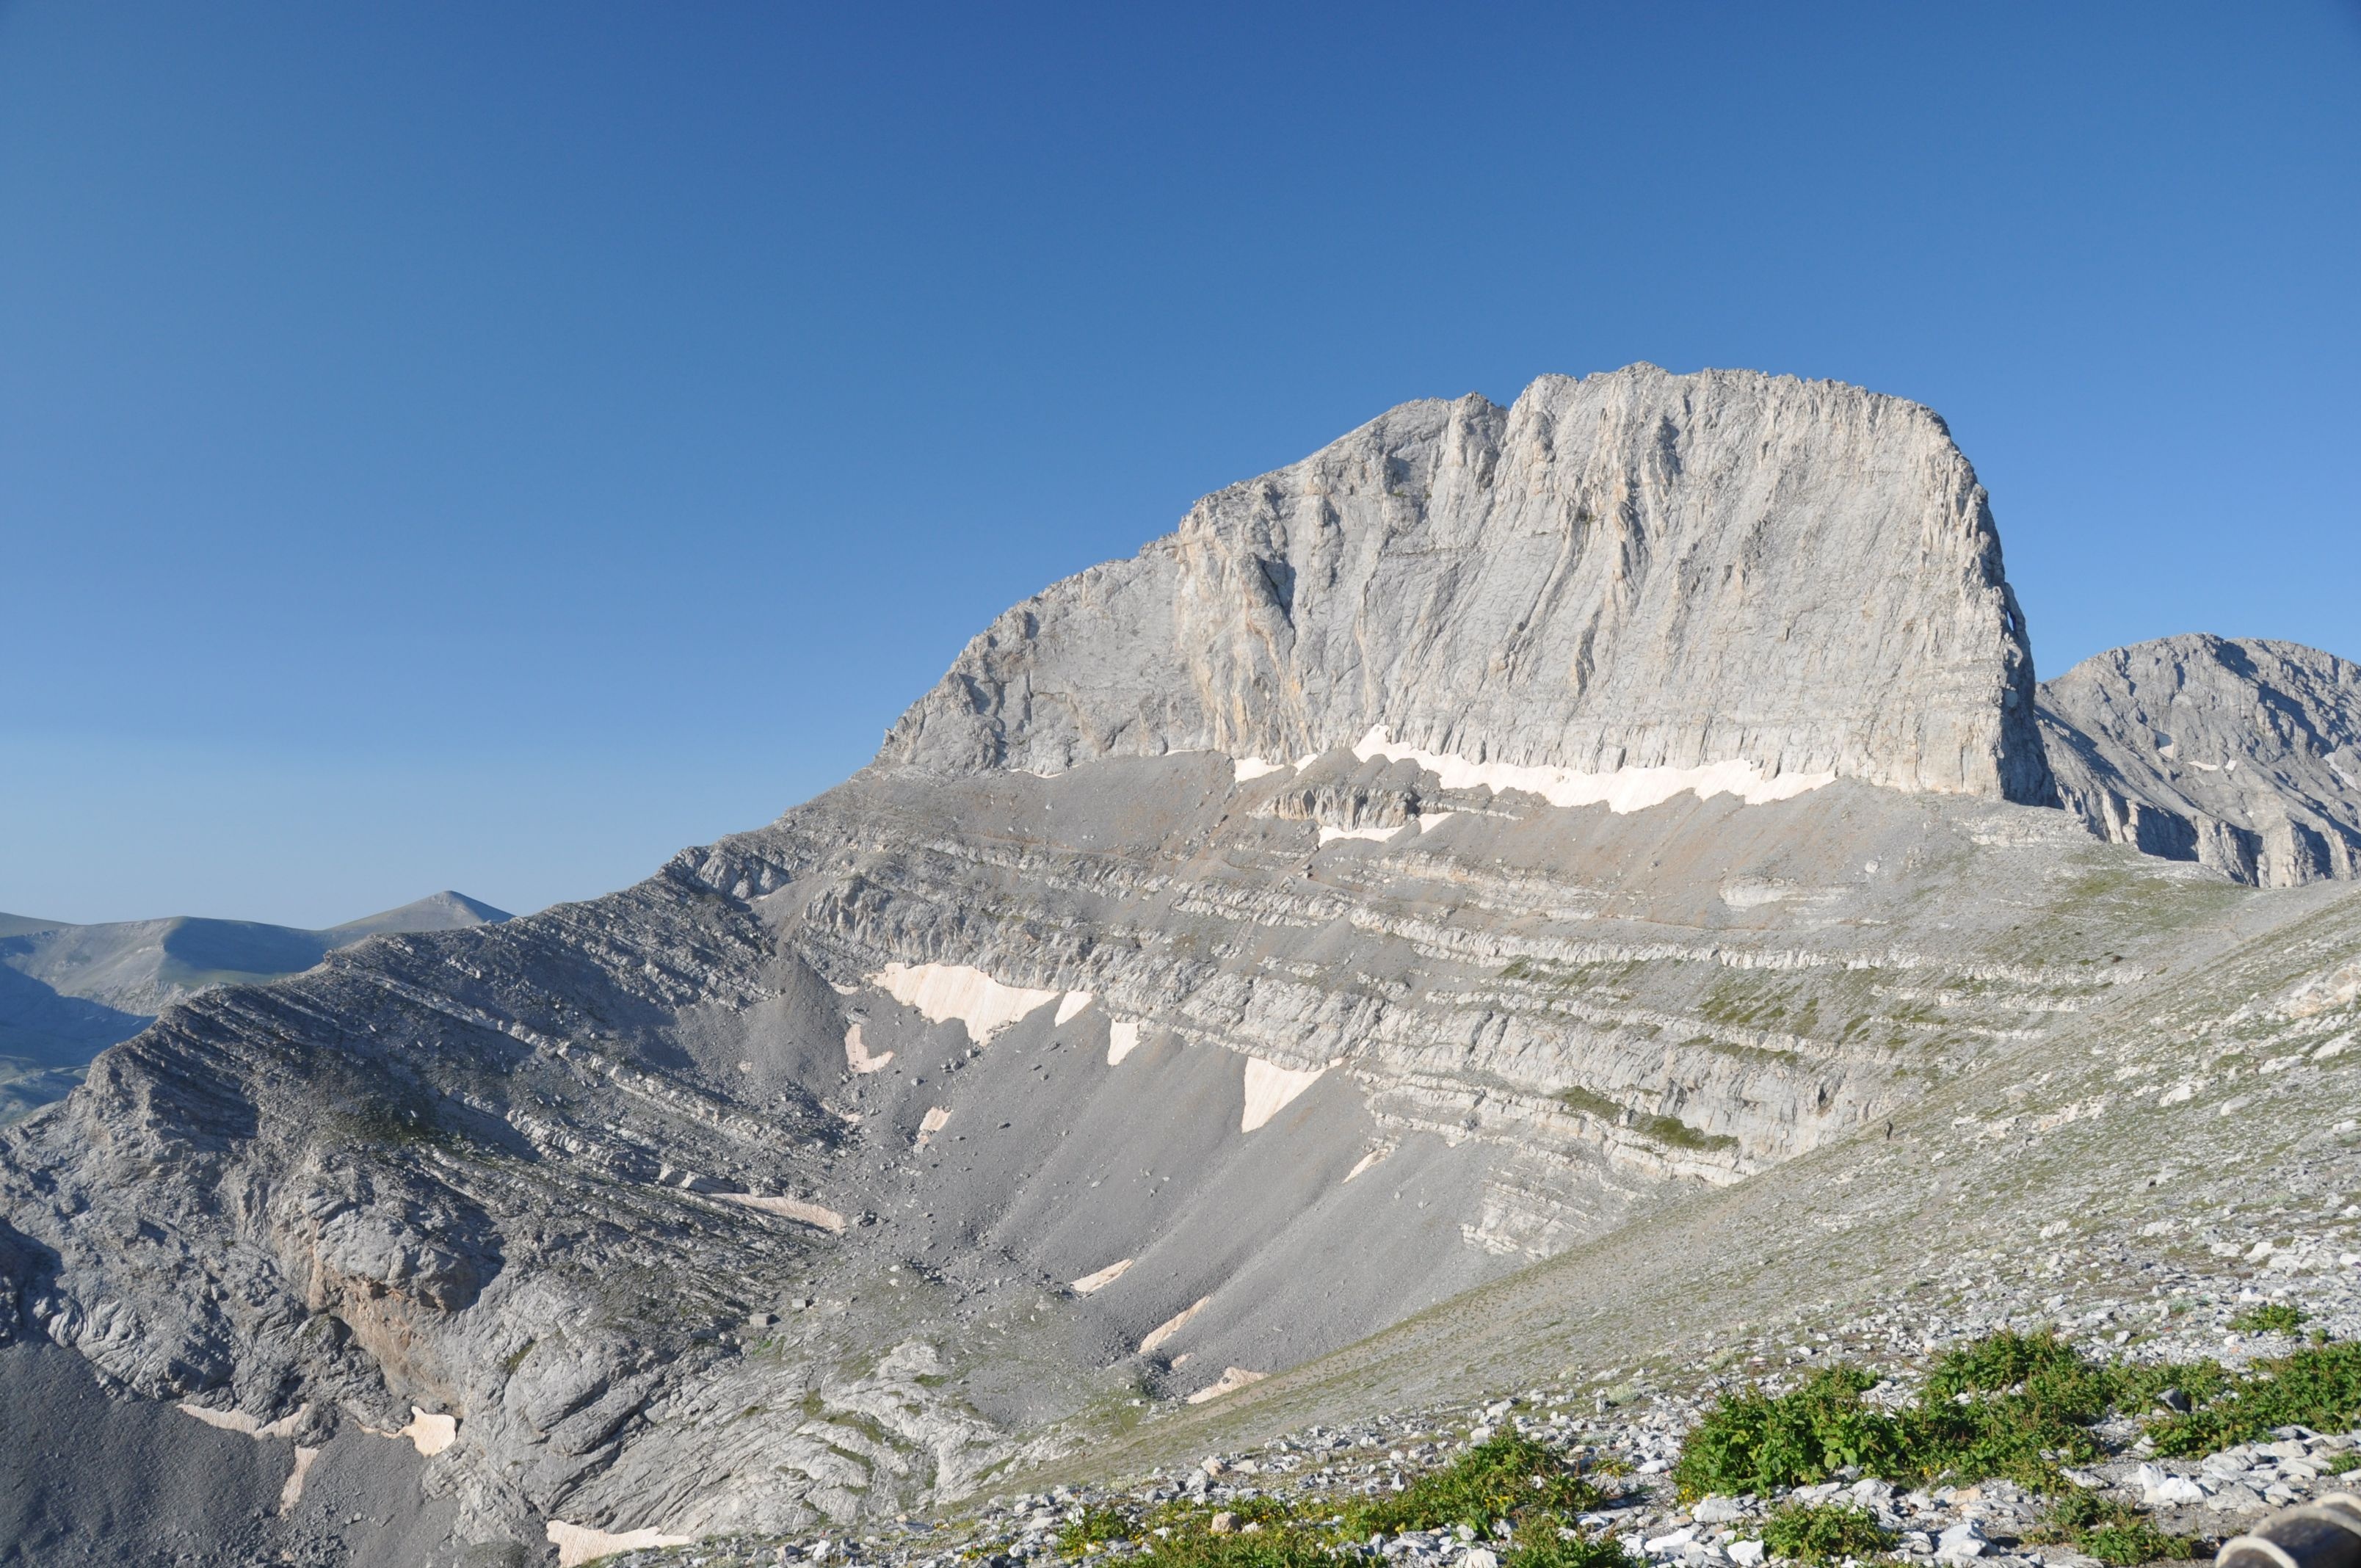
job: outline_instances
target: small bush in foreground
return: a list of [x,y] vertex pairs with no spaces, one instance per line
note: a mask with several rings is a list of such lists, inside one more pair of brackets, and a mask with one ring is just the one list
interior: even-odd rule
[[1820,1369],[1798,1388],[1774,1398],[1755,1387],[1724,1396],[1688,1435],[1672,1473],[1683,1498],[1690,1500],[1714,1493],[1768,1493],[1782,1487],[1820,1483],[1847,1464],[1881,1475],[1906,1469],[1903,1434],[1894,1419],[1866,1407],[1860,1398],[1876,1380],[1860,1368],[1839,1365]]
[[2085,1491],[2070,1490],[2051,1508],[2049,1534],[2114,1568],[2134,1568],[2152,1562],[2190,1559],[2197,1554],[2197,1543],[2191,1539],[2164,1532],[2134,1508]]
[[1466,1525],[1479,1535],[1490,1536],[1494,1521],[1504,1520],[1518,1528],[1571,1526],[1572,1516],[1598,1507],[1603,1497],[1596,1486],[1571,1470],[1554,1449],[1509,1431],[1468,1451],[1450,1465],[1413,1480],[1402,1492],[1361,1500],[1346,1508],[1347,1529],[1354,1536]]
[[1756,1387],[1725,1395],[1692,1431],[1673,1472],[1684,1497],[1776,1489],[1826,1482],[1847,1465],[1901,1485],[2007,1477],[2033,1490],[2058,1493],[2065,1485],[2059,1467],[2101,1457],[2092,1428],[2113,1411],[2148,1416],[2166,1389],[2178,1389],[2192,1407],[2186,1413],[2150,1415],[2146,1427],[2160,1455],[2191,1456],[2259,1439],[2287,1424],[2338,1431],[2361,1421],[2361,1344],[2332,1343],[2258,1363],[2235,1377],[2213,1361],[2150,1365],[2111,1365],[2086,1360],[2053,1335],[2003,1332],[1958,1348],[1938,1361],[1915,1403],[1888,1414],[1861,1398],[1877,1379],[1849,1365],[1821,1368],[1797,1388],[1773,1397]]
[[2191,1412],[2151,1422],[2148,1429],[2159,1455],[2197,1456],[2235,1444],[2263,1440],[2274,1428],[2300,1424],[2322,1431],[2344,1431],[2361,1421],[2361,1343],[2343,1343],[2306,1348],[2286,1356],[2257,1361],[2244,1375],[2223,1378],[2220,1389],[2199,1401]]
[[1341,1558],[1334,1546],[1316,1533],[1290,1527],[1267,1528],[1249,1533],[1215,1534],[1201,1530],[1176,1530],[1167,1538],[1148,1538],[1144,1555],[1126,1562],[1155,1568],[1337,1568]]
[[1128,1517],[1118,1509],[1104,1506],[1093,1506],[1085,1508],[1081,1519],[1068,1522],[1059,1532],[1056,1544],[1060,1554],[1067,1556],[1080,1555],[1095,1546],[1115,1541],[1130,1539],[1138,1530]]
[[2233,1317],[2229,1326],[2235,1331],[2252,1332],[2293,1332],[2306,1319],[2301,1309],[2290,1303],[2272,1302],[2255,1306]]
[[[1402,1492],[1365,1498],[1242,1498],[1220,1505],[1175,1502],[1157,1510],[1140,1526],[1114,1508],[1093,1509],[1060,1536],[1060,1548],[1072,1556],[1097,1541],[1131,1538],[1144,1544],[1137,1568],[1350,1568],[1361,1559],[1350,1544],[1377,1532],[1446,1530],[1464,1525],[1500,1552],[1505,1568],[1642,1568],[1613,1540],[1575,1530],[1574,1518],[1604,1501],[1598,1487],[1569,1468],[1557,1452],[1510,1431],[1476,1446],[1450,1464],[1414,1480]],[[1214,1533],[1211,1524],[1218,1511],[1257,1529]],[[1509,1524],[1511,1539],[1499,1541],[1496,1526]]]
[[1845,1558],[1866,1558],[1883,1552],[1891,1542],[1888,1535],[1868,1513],[1853,1507],[1790,1504],[1774,1510],[1764,1522],[1762,1539],[1771,1554],[1808,1563],[1828,1563]]
[[1541,1526],[1519,1532],[1512,1549],[1503,1558],[1504,1568],[1642,1568],[1642,1564],[1618,1541],[1606,1535]]

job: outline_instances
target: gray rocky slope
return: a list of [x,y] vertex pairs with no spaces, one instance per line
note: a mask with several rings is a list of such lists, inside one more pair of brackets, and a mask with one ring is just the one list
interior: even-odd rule
[[2361,876],[2361,666],[2318,651],[2285,642],[2192,634],[2162,639],[2098,654],[2041,686],[2039,714],[2062,802],[2103,836],[2159,855],[2199,861],[2239,881],[2278,886]]
[[384,932],[456,929],[509,918],[505,911],[446,890],[361,919],[318,931],[256,922],[186,917],[85,925],[0,914],[0,1123],[60,1098],[80,1080],[82,1068],[98,1051],[137,1033],[168,1004],[212,986],[264,981],[313,967],[329,951]]
[[[1844,387],[1641,368],[1535,386],[1517,406],[1411,404],[1290,469],[1208,499],[1171,541],[1054,588],[987,631],[847,784],[612,896],[475,930],[386,936],[285,981],[194,995],[94,1062],[81,1091],[0,1135],[0,1381],[62,1346],[122,1391],[259,1431],[291,1493],[257,1528],[271,1549],[323,1563],[390,1539],[306,1512],[301,1455],[428,1511],[400,1529],[420,1562],[523,1561],[719,1532],[789,1533],[976,1494],[1023,1467],[1126,1453],[1144,1464],[1209,1431],[1631,1354],[1677,1296],[1695,1331],[1819,1299],[1846,1232],[1900,1259],[1958,1225],[2003,1250],[2046,1204],[2097,1226],[2309,1158],[2330,1187],[2352,1174],[2338,1036],[2356,1010],[2347,888],[2268,893],[2092,836],[2054,806],[2024,641],[1981,489],[1931,414]],[[2290,1113],[2245,1170],[2224,1158],[2187,1189],[2124,1190],[2147,1150],[2105,1115],[2243,1107],[2243,1074]],[[2190,1000],[2194,977],[2257,956],[2312,966],[2233,1003]],[[1732,1269],[1714,1236],[1799,1238]],[[109,1561],[122,1525],[52,1530]],[[42,1496],[52,1522],[100,1508],[63,1488]]]

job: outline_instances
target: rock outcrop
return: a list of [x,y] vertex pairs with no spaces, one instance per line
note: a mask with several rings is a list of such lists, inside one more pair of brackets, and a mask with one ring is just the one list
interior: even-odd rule
[[1212,495],[1137,557],[1084,571],[1006,612],[891,732],[880,761],[955,773],[1004,767],[1053,774],[1096,758],[1212,749],[1237,758],[1293,759],[1381,735],[1390,746],[1482,763],[1590,774],[1739,763],[1761,778],[1837,776],[1905,789],[2048,801],[2025,624],[2007,585],[1985,494],[1940,419],[1922,406],[1842,385],[1722,370],[1677,377],[1646,365],[1586,378],[1541,378],[1506,411],[1479,397],[1406,403],[1298,464]]
[[2113,650],[2085,661],[2041,686],[2039,712],[2061,802],[2102,836],[2166,858],[2197,861],[2242,883],[2279,887],[2361,875],[2361,665],[2294,643],[2188,633]]

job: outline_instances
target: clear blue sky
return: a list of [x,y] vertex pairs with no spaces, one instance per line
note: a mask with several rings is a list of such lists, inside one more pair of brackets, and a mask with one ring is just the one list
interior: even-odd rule
[[1047,582],[1164,532],[1200,492],[1293,459],[1400,400],[1479,390],[1504,402],[1538,372],[1732,365],[1856,381],[1938,408],[1988,484],[2045,673],[2113,644],[2189,629],[2286,637],[2361,657],[2361,15],[2352,4],[1352,5],[258,5],[0,2],[0,618],[12,654],[0,707],[0,909],[86,920],[182,912],[324,924],[449,885],[519,910],[626,884],[677,847],[757,824],[845,775],[993,613]]

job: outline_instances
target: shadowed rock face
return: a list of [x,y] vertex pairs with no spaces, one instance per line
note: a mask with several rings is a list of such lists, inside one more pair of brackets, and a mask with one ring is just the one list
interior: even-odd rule
[[2244,883],[2279,887],[2361,875],[2361,665],[2294,643],[2187,634],[2113,650],[2083,662],[2041,687],[2041,715],[2061,800],[2102,836],[2168,858],[2193,860]]
[[1844,385],[1719,370],[1681,377],[1638,366],[1586,379],[1543,377],[1506,411],[1479,397],[1405,404],[1296,465],[1212,495],[1136,558],[1092,568],[1008,611],[891,733],[880,761],[954,772],[1005,767],[1053,774],[1093,758],[1208,749],[1238,757],[1294,759],[1383,731],[1394,744],[1468,760],[1593,773],[1745,762],[1768,775],[1833,775],[1908,790],[2048,800],[2025,626],[2006,584],[1985,494],[1939,419],[1923,407]]

